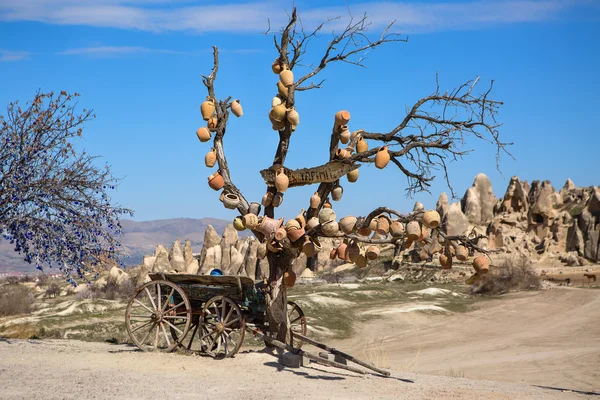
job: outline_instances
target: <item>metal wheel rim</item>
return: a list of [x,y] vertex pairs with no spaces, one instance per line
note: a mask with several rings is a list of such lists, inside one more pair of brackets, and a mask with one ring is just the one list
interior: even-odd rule
[[207,301],[204,305],[200,322],[200,340],[203,352],[215,358],[219,359],[231,357],[237,353],[243,342],[245,333],[245,320],[241,310],[235,302],[226,296],[215,296]]
[[[290,323],[289,330],[293,333],[298,333],[306,336],[307,332],[307,328],[306,319],[302,310],[299,305],[289,300],[287,306],[288,319]],[[302,340],[296,339],[291,340],[290,336],[293,336],[288,333],[286,340],[292,347],[299,349],[301,348],[304,342]]]
[[[165,280],[157,280],[145,284],[136,291],[126,308],[125,319],[127,331],[132,342],[143,351],[156,351],[171,352],[178,346],[188,333],[192,317],[190,302],[184,291],[178,286]],[[174,328],[180,336],[176,340],[167,332]],[[177,304],[172,303],[173,299],[177,299]]]

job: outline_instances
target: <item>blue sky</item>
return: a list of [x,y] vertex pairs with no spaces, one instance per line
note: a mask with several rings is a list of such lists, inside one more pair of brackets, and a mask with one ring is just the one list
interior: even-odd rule
[[[125,178],[113,197],[119,204],[135,209],[135,220],[187,217],[234,218],[234,212],[224,209],[205,181],[210,172],[202,161],[210,146],[197,140],[195,130],[204,123],[198,109],[206,94],[199,74],[208,74],[212,66],[211,46],[217,45],[221,52],[217,96],[239,98],[244,106],[244,117],[230,120],[224,143],[233,180],[250,201],[258,201],[266,190],[258,171],[270,165],[278,139],[267,117],[277,78],[269,68],[276,55],[271,36],[264,36],[268,18],[274,28],[284,24],[294,2],[123,0],[0,0],[0,115],[11,100],[29,101],[37,89],[78,91],[80,107],[93,108],[98,118],[86,125],[82,147],[111,164],[114,175]],[[500,165],[502,175],[496,169],[495,148],[486,142],[470,140],[464,146],[476,151],[451,165],[450,175],[457,195],[461,196],[480,171],[490,176],[496,195],[501,196],[513,174],[524,180],[548,179],[559,189],[569,177],[579,186],[600,185],[598,161],[600,142],[597,120],[600,88],[600,2],[584,0],[566,1],[510,1],[347,2],[355,16],[367,12],[372,23],[369,31],[376,36],[392,20],[397,20],[392,31],[409,36],[408,43],[391,43],[367,54],[366,69],[344,64],[331,64],[322,74],[325,88],[299,94],[296,103],[302,121],[294,135],[286,164],[290,169],[325,163],[334,112],[344,108],[351,112],[350,129],[388,132],[403,119],[406,107],[434,91],[437,71],[442,90],[449,90],[480,75],[482,91],[494,79],[493,97],[506,103],[500,110],[502,140],[516,144],[510,149],[516,160],[503,156]],[[416,199],[432,207],[441,191],[448,191],[439,172],[431,195],[421,193],[408,200],[405,195],[406,179],[392,166],[382,171],[363,165],[358,183],[343,182],[345,197],[334,206],[339,215],[363,215],[381,204],[408,212]],[[300,18],[307,29],[329,17],[349,15],[344,1],[296,2]],[[291,218],[307,205],[315,186],[289,190],[278,214]],[[306,61],[318,59],[331,34],[329,30],[310,46]],[[309,72],[298,68],[296,76]],[[329,29],[340,27],[336,21]]]

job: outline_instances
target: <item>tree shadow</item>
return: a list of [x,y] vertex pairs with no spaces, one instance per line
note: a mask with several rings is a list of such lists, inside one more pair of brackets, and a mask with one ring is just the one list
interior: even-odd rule
[[333,372],[325,371],[315,368],[306,366],[303,368],[308,368],[316,371],[323,372],[327,372],[328,374],[341,375],[343,376],[312,375],[306,372],[296,371],[292,369],[283,366],[277,362],[272,361],[264,363],[265,366],[276,368],[279,372],[283,371],[290,372],[296,375],[304,377],[308,379],[333,380],[346,380],[345,376],[351,377],[351,375],[337,373]]

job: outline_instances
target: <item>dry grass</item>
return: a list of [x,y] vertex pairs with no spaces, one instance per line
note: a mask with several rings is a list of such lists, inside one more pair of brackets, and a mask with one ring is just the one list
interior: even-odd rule
[[28,339],[37,338],[39,333],[39,329],[35,324],[31,323],[24,323],[22,324],[17,324],[13,325],[8,329],[2,333],[2,337],[9,339]]
[[384,350],[383,342],[384,338],[380,340],[366,341],[363,348],[363,354],[364,360],[371,364],[372,364],[379,368],[386,369],[390,369],[391,365],[389,356],[388,352]]
[[8,316],[22,314],[27,314],[34,310],[34,306],[35,298],[28,288],[18,284],[8,284],[6,285],[0,286],[0,316]]
[[497,295],[506,293],[510,291],[537,290],[541,287],[541,280],[526,257],[519,257],[517,256],[507,260],[495,271],[490,271],[468,289],[470,294],[480,294]]

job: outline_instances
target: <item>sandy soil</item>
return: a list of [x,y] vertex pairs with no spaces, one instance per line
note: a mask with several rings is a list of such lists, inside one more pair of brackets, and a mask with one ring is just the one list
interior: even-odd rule
[[335,343],[337,347],[376,361],[397,371],[403,371],[522,383],[600,392],[600,290],[561,287],[556,289],[512,294],[497,300],[484,301],[477,303],[478,310],[460,314],[389,313],[389,318],[376,319],[360,327],[353,338]]
[[306,399],[555,399],[586,398],[584,394],[516,384],[395,372],[392,378],[358,375],[315,365],[298,369],[280,369],[274,357],[265,353],[247,352],[238,354],[235,358],[220,361],[202,357],[159,353],[142,353],[129,346],[73,341],[47,340],[42,341],[0,340],[0,399],[144,399],[164,397],[171,399],[279,399],[283,398]]

